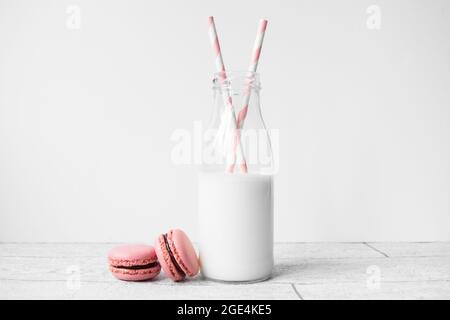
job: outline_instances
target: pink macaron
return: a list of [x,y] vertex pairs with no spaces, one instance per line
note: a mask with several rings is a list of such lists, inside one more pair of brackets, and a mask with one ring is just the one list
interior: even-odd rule
[[155,277],[160,273],[161,267],[159,263],[154,249],[152,246],[140,244],[130,244],[128,245],[123,245],[115,247],[109,252],[108,257],[109,266],[110,270],[115,277],[121,280],[130,281],[142,281],[151,279]]
[[193,277],[199,272],[199,264],[197,255],[193,246],[187,235],[181,230],[177,229],[173,229],[165,234],[161,234],[156,241],[155,246],[156,254],[164,273],[174,281],[182,281],[186,276]]

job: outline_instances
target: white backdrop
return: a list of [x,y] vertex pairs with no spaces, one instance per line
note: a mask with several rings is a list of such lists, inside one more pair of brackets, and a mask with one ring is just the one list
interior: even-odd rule
[[0,241],[152,241],[158,233],[177,226],[185,229],[196,240],[196,167],[191,165],[176,165],[171,162],[172,134],[178,128],[192,130],[194,120],[207,120],[211,109],[210,79],[214,68],[207,34],[206,17],[214,14],[221,39],[225,61],[230,69],[242,69],[247,66],[259,18],[266,17],[269,23],[259,69],[262,85],[262,106],[267,126],[280,130],[279,172],[276,178],[275,235],[277,241],[325,241],[450,240],[450,2],[417,0],[401,1],[331,1],[176,1],[0,0]]

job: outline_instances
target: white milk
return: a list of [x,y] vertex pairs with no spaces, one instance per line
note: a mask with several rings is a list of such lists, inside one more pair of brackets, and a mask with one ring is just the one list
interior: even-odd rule
[[263,280],[271,276],[273,265],[273,180],[272,175],[246,174],[208,173],[201,172],[199,176],[199,221],[200,241],[199,246],[200,254],[201,272],[206,278],[224,281],[252,281]]

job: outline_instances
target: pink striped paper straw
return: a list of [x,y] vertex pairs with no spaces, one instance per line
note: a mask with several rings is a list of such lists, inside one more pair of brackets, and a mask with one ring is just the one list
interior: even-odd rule
[[[234,139],[233,151],[231,155],[229,154],[227,158],[227,172],[233,172],[235,167],[236,157],[238,157],[240,166],[242,172],[247,173],[247,166],[242,146],[239,139],[238,139],[236,114],[232,102],[232,98],[228,90],[222,90],[222,96],[225,104],[229,109],[231,113],[232,117],[231,122]],[[224,64],[220,46],[218,37],[215,25],[214,19],[211,15],[209,18],[208,16],[209,32],[210,40],[213,50],[215,57],[215,63],[216,69],[222,81],[226,80],[225,66]]]
[[[261,19],[258,27],[257,34],[254,44],[254,47],[252,53],[252,57],[248,69],[249,73],[255,73],[257,69],[263,42],[268,20]],[[243,106],[240,111],[238,115],[236,125],[238,134],[236,138],[237,142],[240,142],[240,131],[243,126],[247,114],[251,93],[251,83],[252,79],[247,80],[247,86],[243,94]]]
[[[254,73],[256,72],[260,56],[264,38],[267,25],[268,21],[261,18],[259,25],[256,38],[254,44],[251,61],[248,69],[249,73]],[[247,114],[250,97],[251,96],[250,81],[249,81],[246,89],[244,92],[244,99],[242,108],[238,115],[237,122],[237,129],[239,130],[242,126]]]

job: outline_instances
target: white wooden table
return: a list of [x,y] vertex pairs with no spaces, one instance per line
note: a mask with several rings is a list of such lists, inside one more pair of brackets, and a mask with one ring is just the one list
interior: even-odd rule
[[106,257],[108,250],[115,244],[66,244],[58,243],[32,244],[0,243],[0,299],[187,299],[400,299],[450,299],[450,242],[437,242],[435,243],[281,243],[275,245],[275,257],[276,265],[272,279],[263,283],[235,285],[217,283],[204,280],[200,277],[181,283],[174,283],[161,275],[151,282],[122,282],[112,277],[107,268]]

